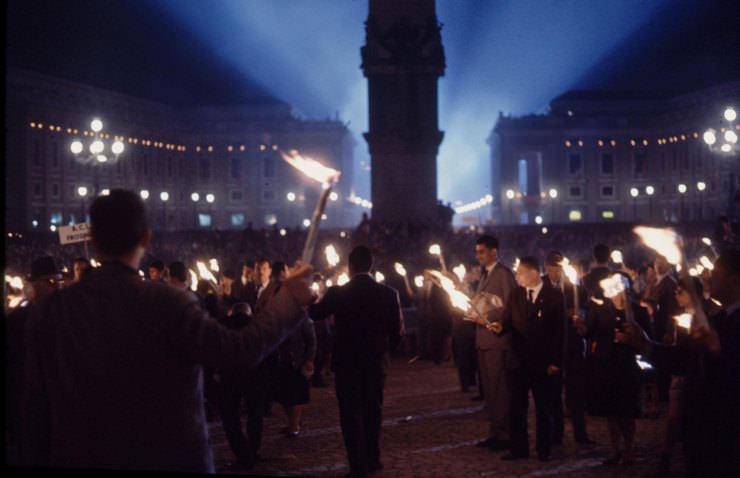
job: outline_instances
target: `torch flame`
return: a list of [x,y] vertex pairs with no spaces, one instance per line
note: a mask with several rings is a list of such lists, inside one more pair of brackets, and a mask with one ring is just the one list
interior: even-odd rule
[[710,271],[714,270],[714,266],[712,262],[706,257],[708,256],[701,256],[700,258],[700,262],[704,268],[710,270]]
[[577,281],[577,271],[572,265],[567,257],[563,257],[563,259],[561,262],[561,266],[565,275],[571,283],[575,285]]
[[459,264],[459,265],[453,268],[453,272],[458,278],[461,282],[462,282],[466,273],[466,268],[464,264]]
[[613,298],[624,292],[625,288],[624,280],[627,280],[620,274],[614,274],[607,278],[600,281],[599,284],[602,289],[606,298]]
[[622,264],[623,262],[623,257],[622,252],[618,250],[614,250],[611,254],[611,260],[616,264]]
[[454,307],[466,312],[471,308],[471,303],[469,298],[463,293],[455,288],[454,282],[438,271],[431,270],[429,273],[438,279],[441,287],[448,295],[451,303]]
[[190,281],[191,281],[190,288],[194,293],[197,289],[198,275],[191,269],[189,269]]
[[9,283],[10,287],[21,290],[23,289],[23,280],[21,277],[17,276],[13,276],[5,275],[5,281]]
[[429,253],[432,255],[440,255],[441,253],[441,248],[439,244],[432,244],[429,249]]
[[418,275],[414,277],[414,283],[418,288],[422,288],[423,287],[424,279],[422,275]]
[[676,265],[680,263],[682,258],[678,243],[679,237],[673,229],[667,228],[663,229],[659,228],[654,228],[642,226],[638,226],[633,229],[634,233],[637,234],[646,245],[665,257],[670,264]]
[[216,273],[218,273],[220,269],[219,266],[217,259],[213,258],[209,260],[209,266],[210,270]]
[[310,287],[313,292],[318,293],[320,290],[320,286],[317,282],[313,282]]
[[702,241],[705,245],[710,246],[712,245],[712,242],[710,238],[706,237],[702,237],[701,241]]
[[350,280],[348,275],[345,271],[338,276],[337,280],[337,284],[340,286],[347,284]]
[[376,282],[384,282],[385,278],[384,273],[383,275],[380,271],[376,271],[375,274],[375,278]]
[[684,313],[673,317],[677,324],[681,327],[688,329],[690,328],[692,320],[692,315],[688,313]]
[[520,259],[517,257],[514,262],[512,268],[513,271],[516,272],[518,268],[520,263]]
[[394,264],[394,268],[397,274],[404,277],[406,276],[407,272],[403,265],[401,263],[397,262]]
[[317,181],[322,184],[325,188],[337,183],[341,174],[341,172],[332,168],[327,167],[312,158],[301,156],[297,151],[293,150],[289,154],[281,153],[284,160],[308,177]]
[[215,284],[217,281],[215,277],[210,270],[206,267],[204,263],[200,261],[197,261],[196,264],[200,278],[204,280],[208,280],[213,282]]
[[335,267],[340,261],[340,257],[337,252],[333,245],[328,245],[324,250],[327,262],[331,267]]

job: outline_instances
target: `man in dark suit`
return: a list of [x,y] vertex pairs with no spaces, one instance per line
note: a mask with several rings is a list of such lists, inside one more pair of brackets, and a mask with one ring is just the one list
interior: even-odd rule
[[309,307],[309,315],[315,320],[326,319],[330,314],[334,316],[336,332],[332,357],[332,369],[335,374],[335,384],[340,416],[340,422],[349,462],[350,476],[359,477],[382,468],[379,443],[382,414],[383,389],[388,361],[388,352],[397,346],[403,333],[403,325],[398,294],[394,289],[376,282],[369,273],[372,265],[372,254],[367,246],[356,246],[349,255],[349,268],[351,279],[346,285],[330,287],[321,301]]
[[[671,274],[671,266],[663,255],[657,255],[653,263],[655,274],[655,282],[647,288],[646,297],[654,306],[652,320],[653,324],[652,339],[670,345],[674,340],[674,323],[673,316],[678,315],[680,309],[675,296],[677,282]],[[671,376],[668,370],[658,367],[657,381],[658,395],[658,401],[663,402],[668,402],[668,391],[670,386]]]
[[578,287],[569,281],[563,270],[563,255],[558,251],[551,251],[547,256],[545,263],[546,273],[542,278],[543,282],[550,285],[563,294],[565,310],[564,319],[563,352],[563,373],[553,376],[553,444],[561,444],[564,432],[564,426],[562,396],[562,385],[565,384],[566,405],[570,413],[576,443],[590,444],[594,442],[588,438],[585,425],[585,419],[587,392],[585,354],[586,350],[586,339],[579,334],[572,319],[573,315],[580,315],[580,310],[576,310],[574,300],[578,302],[578,309],[585,303],[586,297],[582,287]]
[[137,270],[151,239],[143,200],[133,191],[116,190],[95,199],[90,209],[92,237],[102,267],[82,278],[80,282],[51,295],[31,313],[27,326],[23,398],[23,465],[52,467],[203,472],[214,472],[203,400],[202,364],[214,367],[253,367],[280,344],[306,318],[302,307],[311,301],[311,292],[305,279],[311,271],[306,265],[294,273],[264,311],[239,331],[231,330],[210,319],[194,297],[164,283],[140,280]]
[[476,255],[481,267],[481,277],[476,290],[476,296],[486,295],[487,301],[496,300],[496,306],[490,308],[484,319],[478,319],[475,338],[478,355],[478,362],[489,425],[488,438],[478,442],[477,446],[497,450],[504,450],[510,447],[509,390],[506,378],[507,361],[510,354],[510,335],[496,335],[486,328],[488,323],[500,322],[506,301],[510,292],[515,286],[513,273],[498,261],[498,240],[492,235],[482,235],[477,239],[475,247]]
[[511,292],[502,321],[488,326],[497,334],[510,336],[512,357],[507,366],[510,389],[511,444],[510,453],[502,457],[503,461],[527,458],[529,454],[527,426],[528,392],[532,390],[536,411],[536,447],[540,461],[549,461],[551,442],[551,410],[553,378],[559,374],[562,366],[562,347],[564,307],[562,293],[541,280],[539,262],[534,257],[525,257],[520,260],[516,275],[517,281],[520,285]]
[[232,285],[232,296],[234,303],[248,303],[253,310],[256,306],[258,285],[255,280],[254,261],[252,260],[248,260],[243,263],[240,277],[235,280]]

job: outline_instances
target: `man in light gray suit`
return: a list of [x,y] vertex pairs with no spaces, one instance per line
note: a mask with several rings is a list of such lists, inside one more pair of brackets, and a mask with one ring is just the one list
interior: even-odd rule
[[512,272],[498,261],[498,239],[491,235],[482,235],[477,239],[475,247],[477,258],[481,266],[481,278],[476,291],[476,302],[481,302],[479,297],[484,296],[487,305],[484,319],[477,318],[476,340],[481,378],[489,424],[489,433],[487,438],[477,443],[477,446],[497,450],[508,449],[510,442],[509,427],[509,391],[506,381],[506,361],[510,354],[510,338],[508,334],[499,336],[489,330],[487,322],[500,322],[510,292],[516,285]]

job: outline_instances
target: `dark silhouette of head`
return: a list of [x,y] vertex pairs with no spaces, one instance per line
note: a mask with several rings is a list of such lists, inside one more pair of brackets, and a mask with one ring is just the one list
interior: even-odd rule
[[115,189],[110,194],[97,197],[90,208],[91,228],[92,237],[98,251],[102,254],[113,257],[125,255],[134,251],[139,244],[145,237],[149,228],[147,221],[145,208],[142,200],[138,195],[131,191]]
[[370,271],[373,262],[372,251],[366,246],[361,245],[354,248],[349,255],[349,266],[350,274],[352,275],[360,273],[366,273]]
[[593,256],[596,262],[600,264],[607,264],[610,257],[610,251],[608,246],[604,244],[600,243],[595,246],[593,250]]

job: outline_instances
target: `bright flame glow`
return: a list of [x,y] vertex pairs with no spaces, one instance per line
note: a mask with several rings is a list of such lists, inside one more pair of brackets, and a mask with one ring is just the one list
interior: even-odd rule
[[340,261],[340,257],[336,250],[336,248],[332,245],[328,245],[324,250],[327,262],[331,267],[335,267]]
[[634,233],[638,235],[646,246],[650,247],[660,254],[663,255],[670,264],[676,265],[681,262],[681,252],[678,246],[678,236],[673,229],[667,228],[664,229],[641,226],[633,228]]
[[331,279],[327,279],[325,282],[326,287],[332,287],[333,285],[333,281]]
[[325,187],[328,187],[338,182],[341,172],[337,170],[325,166],[311,158],[302,156],[296,151],[291,151],[290,155],[282,153],[283,159],[308,177],[317,181]]
[[432,255],[437,255],[437,256],[441,255],[441,247],[438,245],[440,244],[432,244],[429,249],[429,253]]
[[217,259],[213,258],[209,260],[209,267],[211,271],[218,273],[220,269],[219,266]]
[[337,280],[337,284],[340,286],[344,285],[348,283],[350,279],[347,273],[343,272],[338,276]]
[[701,256],[700,258],[700,262],[704,268],[705,268],[711,271],[714,270],[714,266],[712,262],[709,260],[707,256]]
[[677,324],[681,327],[688,329],[690,328],[692,320],[692,315],[688,313],[684,313],[673,317]]
[[458,279],[462,282],[466,273],[466,268],[464,264],[459,264],[459,265],[455,267],[452,269],[454,274],[458,277]]
[[5,277],[5,281],[13,288],[22,290],[23,288],[23,280],[21,277],[17,276],[10,276],[6,274]]
[[607,278],[600,281],[599,284],[603,291],[605,296],[606,297],[611,299],[619,295],[624,291],[626,287],[623,281],[626,280],[621,274],[614,274]]
[[313,292],[318,293],[320,290],[320,286],[317,282],[313,282],[310,287]]
[[424,279],[422,275],[418,275],[414,277],[414,284],[419,288],[423,287],[424,281]]
[[190,282],[190,289],[194,292],[197,290],[198,276],[194,270],[190,269],[189,268]]
[[378,282],[384,282],[385,280],[385,276],[380,271],[376,271],[375,274],[375,280]]
[[454,307],[459,309],[464,312],[467,312],[471,307],[470,299],[463,293],[455,288],[454,282],[438,271],[431,270],[430,273],[439,280],[440,285],[444,291],[448,294],[451,303]]
[[614,250],[611,254],[611,260],[616,264],[622,264],[623,262],[623,257],[622,252],[618,250]]
[[563,257],[561,264],[564,273],[568,279],[572,284],[576,284],[577,278],[577,271],[572,265],[567,257]]
[[710,238],[706,237],[702,237],[702,241],[705,245],[710,246],[712,245],[712,242]]
[[198,271],[200,279],[212,281],[213,283],[217,282],[215,277],[210,270],[206,267],[205,263],[201,261],[197,261],[196,264]]
[[398,262],[394,263],[394,268],[397,274],[404,277],[408,274],[406,270],[402,264]]
[[92,267],[96,267],[96,268],[101,266],[101,265],[96,259],[92,258],[90,260],[90,264]]
[[693,267],[689,269],[689,275],[692,276],[697,276],[701,273],[697,270],[698,269]]
[[518,269],[520,263],[520,259],[517,257],[514,262],[512,268],[512,269],[515,273]]

